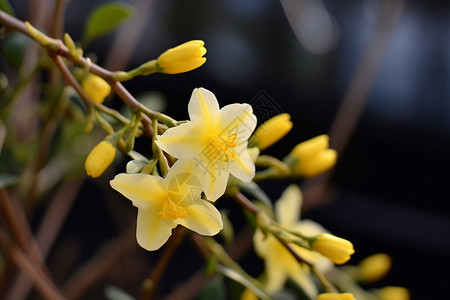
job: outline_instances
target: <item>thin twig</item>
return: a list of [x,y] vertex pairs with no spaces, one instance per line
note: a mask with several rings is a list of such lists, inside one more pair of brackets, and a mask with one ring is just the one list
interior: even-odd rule
[[186,228],[182,227],[177,227],[173,232],[171,237],[166,245],[163,253],[149,278],[143,282],[143,291],[140,298],[142,300],[148,300],[153,299],[154,295],[159,284],[165,271],[171,260],[175,252],[178,248],[181,243],[186,232]]
[[135,224],[133,223],[128,227],[116,238],[104,244],[93,257],[65,282],[62,289],[69,299],[79,299],[86,291],[88,289],[104,277],[121,257],[137,247],[137,244],[135,240]]
[[57,288],[53,283],[42,270],[25,255],[22,250],[11,241],[8,237],[4,231],[0,231],[0,244],[5,253],[11,257],[14,262],[30,279],[34,283],[38,290],[46,299],[53,300],[61,300],[65,298],[61,292]]

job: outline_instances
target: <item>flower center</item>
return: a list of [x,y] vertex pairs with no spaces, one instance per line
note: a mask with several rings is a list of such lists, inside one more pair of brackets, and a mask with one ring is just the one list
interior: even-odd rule
[[236,137],[237,139],[237,133],[233,133],[226,136],[212,136],[208,137],[208,145],[207,154],[209,158],[214,160],[221,159],[227,163],[231,157],[232,158],[236,155],[232,148],[237,147]]
[[185,218],[187,217],[187,213],[185,209],[177,204],[168,196],[165,200],[163,200],[162,208],[159,212],[158,214],[161,218],[166,219],[170,219]]

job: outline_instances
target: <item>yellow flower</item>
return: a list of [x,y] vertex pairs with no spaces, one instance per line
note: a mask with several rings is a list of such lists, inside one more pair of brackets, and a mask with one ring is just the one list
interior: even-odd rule
[[392,286],[388,286],[381,289],[377,292],[377,296],[379,300],[409,300],[410,298],[410,294],[409,290],[403,287]]
[[133,205],[138,208],[137,225],[137,240],[140,246],[150,251],[159,249],[170,237],[172,229],[179,225],[183,226],[200,234],[210,236],[217,234],[223,226],[220,214],[216,208],[208,201],[201,199],[203,184],[202,174],[195,165],[194,161],[185,159],[177,161],[170,169],[166,177],[164,178],[147,174],[118,174],[110,183],[113,188],[132,201]]
[[259,126],[253,135],[251,140],[260,150],[264,150],[275,143],[287,134],[292,128],[293,124],[290,120],[291,116],[287,113],[283,113],[273,117],[265,122]]
[[312,177],[327,171],[335,165],[337,158],[337,152],[333,149],[329,149],[329,139],[328,135],[321,135],[299,144],[293,149],[288,157],[289,159],[293,174],[308,177]]
[[190,71],[199,67],[205,63],[206,59],[203,55],[207,52],[204,46],[204,42],[200,40],[194,40],[182,44],[176,47],[170,49],[166,51],[158,57],[157,62],[157,67],[160,72],[170,74],[175,74]]
[[312,248],[316,251],[327,257],[336,264],[343,264],[347,262],[350,258],[350,256],[354,253],[353,244],[347,240],[343,239],[327,233],[322,233],[315,238],[312,242]]
[[[310,275],[310,270],[308,266],[299,263],[274,236],[270,235],[265,236],[258,228],[253,238],[256,253],[265,260],[265,269],[267,280],[266,288],[268,293],[274,293],[282,289],[288,277],[298,284],[310,298],[316,297],[318,293],[317,289]],[[275,204],[275,219],[285,228],[301,232],[306,235],[314,236],[325,231],[320,225],[310,220],[299,221],[300,211],[302,203],[302,197],[300,189],[295,185],[290,185],[283,193],[281,197]],[[301,256],[315,265],[320,271],[325,272],[331,269],[332,265],[330,261],[318,253],[306,249],[295,244],[290,244]]]
[[97,103],[102,103],[106,97],[111,93],[111,87],[105,80],[98,76],[90,73],[83,80],[81,85],[84,91],[89,98],[93,101]]
[[114,160],[116,152],[116,148],[108,141],[103,140],[93,148],[86,159],[85,164],[85,168],[88,175],[95,178],[100,176],[108,167]]
[[256,119],[250,104],[231,104],[220,109],[214,94],[204,88],[194,89],[188,107],[190,121],[169,129],[157,139],[156,143],[162,149],[176,158],[194,158],[199,166],[203,171],[205,179],[205,194],[209,200],[214,201],[224,194],[230,173],[244,182],[250,182],[255,175],[255,165],[247,150],[247,141],[256,126]]
[[321,293],[317,298],[317,300],[356,300],[353,295],[354,294],[348,293]]
[[371,283],[377,281],[385,276],[389,271],[391,267],[392,261],[390,256],[386,254],[382,253],[378,253],[370,256],[362,260],[359,264],[359,271],[360,275],[358,279],[366,283]]

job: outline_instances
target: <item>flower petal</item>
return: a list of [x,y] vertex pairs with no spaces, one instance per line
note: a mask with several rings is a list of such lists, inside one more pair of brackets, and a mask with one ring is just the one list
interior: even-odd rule
[[287,278],[287,274],[284,269],[280,268],[280,266],[277,260],[271,259],[266,259],[265,262],[265,269],[267,276],[267,287],[266,285],[267,292],[272,293],[273,293],[282,289]]
[[247,141],[242,146],[242,150],[238,148],[236,151],[237,155],[233,158],[230,161],[227,165],[227,170],[233,175],[244,182],[250,182],[253,178],[255,174],[255,165],[253,160],[247,150]]
[[162,178],[146,174],[127,174],[123,173],[117,175],[110,182],[111,187],[119,192],[134,203],[132,204],[139,208],[146,208],[151,205],[159,202],[162,198],[166,196],[166,193],[162,187]]
[[176,161],[170,169],[164,180],[164,184],[171,199],[176,202],[176,204],[183,207],[187,207],[196,203],[201,200],[201,193],[203,192],[204,182],[204,172],[199,168],[194,159],[187,158],[183,158]]
[[303,199],[302,194],[300,189],[297,185],[293,184],[286,188],[280,198],[275,204],[275,209],[277,221],[282,225],[287,226],[293,226],[298,220],[300,216],[300,211]]
[[199,122],[188,122],[175,127],[170,128],[163,133],[155,142],[160,148],[176,158],[197,156],[202,152],[206,145],[205,138],[205,126]]
[[196,121],[203,122],[206,128],[211,128],[216,115],[219,111],[219,105],[217,100],[214,94],[208,90],[203,88],[196,88],[193,92],[190,100],[188,106],[188,110],[191,121]]
[[226,134],[237,133],[237,142],[247,141],[250,136],[253,132],[256,126],[257,122],[256,116],[253,113],[252,107],[248,104],[231,104],[222,108],[219,112],[216,125],[219,130],[218,134]]
[[187,218],[177,220],[180,224],[189,229],[203,235],[211,236],[217,234],[223,227],[222,219],[218,210],[212,204],[205,200],[199,199],[196,204],[190,206],[185,208],[187,213]]
[[222,169],[217,167],[217,168],[212,165],[205,171],[205,182],[204,191],[207,199],[211,201],[215,201],[225,193],[226,188],[229,176],[228,172]]
[[151,251],[159,249],[169,238],[171,234],[171,230],[177,226],[176,220],[171,219],[163,219],[158,216],[158,212],[161,210],[159,204],[157,207],[153,206],[146,209],[138,209],[137,225],[137,229],[136,234],[139,245],[145,249]]

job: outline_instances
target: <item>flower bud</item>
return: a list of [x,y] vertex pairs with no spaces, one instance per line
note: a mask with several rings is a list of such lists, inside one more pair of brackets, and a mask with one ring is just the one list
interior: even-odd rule
[[94,74],[90,74],[86,76],[82,82],[81,86],[88,97],[93,101],[97,103],[103,103],[104,99],[110,94],[111,90],[111,86],[102,78]]
[[290,120],[291,116],[287,113],[283,113],[275,116],[271,118],[259,126],[251,138],[250,142],[255,144],[260,150],[264,150],[275,143],[287,134],[292,128],[293,124]]
[[296,175],[300,175],[306,177],[313,177],[318,175],[328,170],[334,166],[336,162],[337,158],[337,154],[336,150],[332,149],[324,149],[309,159],[303,161],[300,161],[292,167],[292,172]]
[[388,286],[381,289],[377,292],[378,299],[381,300],[409,300],[410,298],[410,294],[409,290],[403,287],[392,286]]
[[308,177],[312,177],[320,174],[330,169],[335,165],[337,158],[337,152],[333,149],[329,149],[329,139],[328,135],[321,135],[301,143],[295,146],[285,161],[290,165],[293,175]]
[[99,177],[107,168],[113,161],[115,157],[116,152],[116,148],[108,141],[103,140],[92,149],[87,158],[85,162],[85,168],[88,175],[94,178]]
[[348,293],[323,293],[318,295],[317,300],[356,300],[353,295],[354,294]]
[[353,248],[353,244],[349,241],[335,236],[327,233],[324,233],[317,236],[311,243],[312,249],[327,257],[336,264],[344,264],[349,260],[351,255],[355,252]]
[[359,280],[366,283],[371,283],[379,280],[385,276],[389,271],[391,267],[392,261],[390,256],[386,254],[382,253],[378,253],[370,256],[362,260],[359,264],[360,277]]
[[200,40],[193,40],[180,45],[176,47],[170,49],[166,51],[159,56],[157,60],[157,67],[159,72],[170,74],[175,74],[190,71],[199,67],[205,63],[206,59],[203,55],[207,52],[205,46],[203,48],[204,42]]

